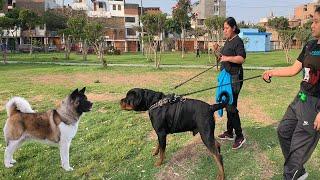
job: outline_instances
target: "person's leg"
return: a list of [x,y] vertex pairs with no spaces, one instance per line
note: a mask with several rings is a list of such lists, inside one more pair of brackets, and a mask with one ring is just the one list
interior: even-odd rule
[[307,162],[317,145],[320,136],[319,132],[315,130],[313,125],[315,118],[317,114],[316,106],[318,99],[308,96],[307,102],[298,102],[296,108],[296,113],[298,120],[298,122],[295,130],[294,130],[291,142],[290,150],[285,161],[284,168],[284,179],[297,179],[303,174],[301,173],[304,169],[303,165]]
[[[235,112],[231,112],[227,110],[228,123],[229,122],[230,122],[230,126],[228,126],[228,131],[230,127],[235,129],[235,133],[237,137],[243,137],[241,125],[239,114],[240,113],[236,110]],[[236,94],[233,94],[233,104],[231,104],[235,107],[237,107],[238,96],[240,95]]]
[[297,98],[295,98],[293,102],[289,105],[282,119],[282,120],[278,126],[277,131],[278,137],[280,144],[280,146],[285,160],[288,157],[291,145],[291,141],[294,131],[296,128],[298,120],[296,116],[295,110],[296,108],[296,103],[300,100]]

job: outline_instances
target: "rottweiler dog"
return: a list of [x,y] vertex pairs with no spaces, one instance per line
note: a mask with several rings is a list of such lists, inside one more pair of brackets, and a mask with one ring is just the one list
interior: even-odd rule
[[225,96],[224,100],[222,103],[211,105],[202,101],[193,99],[186,99],[178,96],[170,95],[166,95],[161,92],[156,92],[152,90],[146,89],[135,88],[128,91],[125,98],[121,99],[120,104],[121,108],[125,110],[142,111],[149,111],[149,117],[153,127],[158,137],[158,145],[153,154],[154,156],[160,153],[160,157],[155,165],[159,166],[162,164],[165,157],[166,139],[168,134],[190,131],[195,135],[199,132],[203,142],[212,154],[218,166],[219,170],[218,179],[224,179],[224,170],[222,156],[220,153],[220,144],[215,140],[214,133],[215,126],[214,113],[216,111],[223,108],[228,107],[229,97],[227,93],[222,93],[221,97]]

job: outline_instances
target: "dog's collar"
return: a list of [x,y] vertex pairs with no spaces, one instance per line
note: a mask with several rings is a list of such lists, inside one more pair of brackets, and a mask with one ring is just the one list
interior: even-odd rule
[[161,107],[169,103],[171,104],[181,101],[185,101],[185,98],[183,98],[180,96],[173,94],[170,95],[160,100],[151,106],[150,105],[149,111],[150,111],[159,107]]

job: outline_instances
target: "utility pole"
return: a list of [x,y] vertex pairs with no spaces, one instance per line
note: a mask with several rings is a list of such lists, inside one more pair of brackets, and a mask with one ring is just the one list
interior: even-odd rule
[[140,19],[141,33],[140,32],[141,40],[141,51],[144,56],[144,39],[143,41],[144,34],[144,30],[142,22],[142,19],[141,19],[143,15],[143,7],[142,0],[141,1],[141,8],[140,15]]

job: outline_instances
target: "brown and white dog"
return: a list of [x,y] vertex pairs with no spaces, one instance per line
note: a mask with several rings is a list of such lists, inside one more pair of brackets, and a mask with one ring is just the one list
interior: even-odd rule
[[76,89],[64,99],[58,108],[42,113],[36,113],[31,107],[28,101],[20,97],[15,97],[8,101],[6,107],[8,118],[4,127],[4,135],[6,143],[6,147],[4,155],[4,163],[5,167],[10,168],[16,162],[13,158],[13,154],[22,143],[28,140],[35,140],[51,144],[58,145],[60,150],[61,164],[63,169],[67,171],[73,170],[69,163],[69,150],[72,140],[76,134],[80,118],[83,113],[91,110],[93,103],[87,100],[85,93],[85,87],[80,90]]

